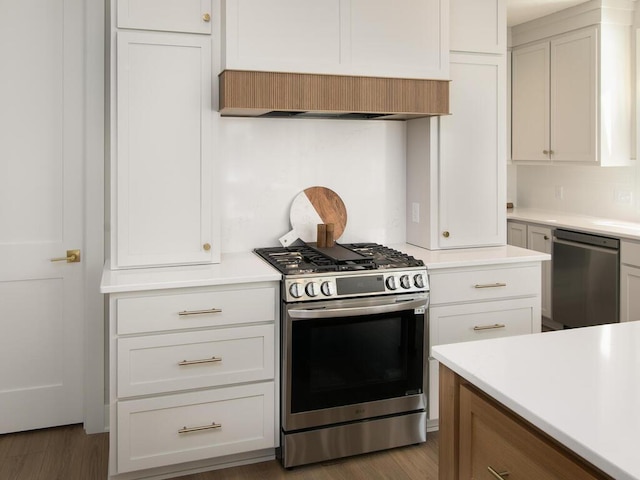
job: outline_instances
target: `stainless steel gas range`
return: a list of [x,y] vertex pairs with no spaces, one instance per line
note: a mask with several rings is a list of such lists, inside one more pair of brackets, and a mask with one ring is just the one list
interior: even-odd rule
[[373,243],[340,244],[327,248],[316,248],[314,244],[290,247],[258,249],[254,251],[283,273],[281,316],[281,447],[279,456],[284,467],[289,467],[421,442],[426,440],[426,311],[429,300],[428,275],[423,262],[395,250]]

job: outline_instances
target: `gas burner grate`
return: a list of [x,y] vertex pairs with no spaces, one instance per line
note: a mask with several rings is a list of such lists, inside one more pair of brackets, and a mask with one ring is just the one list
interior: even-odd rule
[[374,243],[355,243],[336,245],[342,254],[346,251],[356,252],[348,254],[348,259],[340,258],[340,254],[332,256],[333,248],[318,249],[311,245],[304,245],[285,247],[257,248],[253,251],[263,258],[282,273],[287,275],[344,271],[354,271],[413,267],[424,266],[422,261],[396,250]]

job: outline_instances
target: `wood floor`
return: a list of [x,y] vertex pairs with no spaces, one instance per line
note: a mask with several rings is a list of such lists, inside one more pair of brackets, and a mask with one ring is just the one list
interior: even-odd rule
[[[108,434],[86,435],[81,425],[73,425],[48,429],[12,434],[0,435],[0,480],[103,480],[107,479]],[[429,433],[427,443],[397,449],[296,468],[286,471],[275,461],[244,466],[179,477],[182,480],[365,480],[438,480],[438,442],[437,433]]]

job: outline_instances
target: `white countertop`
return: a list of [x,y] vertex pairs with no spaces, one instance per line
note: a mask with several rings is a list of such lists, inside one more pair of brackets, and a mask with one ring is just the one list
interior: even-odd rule
[[439,250],[429,250],[409,244],[390,245],[390,247],[423,260],[429,271],[446,268],[488,265],[499,263],[515,263],[545,261],[552,259],[549,254],[539,252],[509,245],[491,247]]
[[262,259],[252,252],[222,254],[221,263],[215,264],[117,270],[110,270],[108,263],[104,269],[100,289],[100,293],[113,293],[175,288],[205,286],[272,281],[280,281],[281,274]]
[[625,323],[438,346],[432,349],[435,358],[491,396],[617,480],[640,480],[640,322]]
[[[222,254],[221,263],[215,264],[115,270],[110,270],[109,265],[105,264],[100,289],[100,293],[116,293],[175,288],[179,288],[268,281],[280,281],[281,274],[253,252]],[[510,246],[432,251],[407,244],[397,244],[389,246],[424,261],[429,270],[457,267],[549,260],[550,255]]]
[[640,223],[611,219],[556,212],[543,210],[515,208],[507,210],[507,219],[547,225],[553,227],[572,229],[576,229],[584,232],[640,241]]

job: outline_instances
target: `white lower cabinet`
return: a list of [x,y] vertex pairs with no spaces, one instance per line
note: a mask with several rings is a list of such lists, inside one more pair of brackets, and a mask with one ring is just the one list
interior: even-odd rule
[[[429,353],[433,346],[437,345],[534,333],[541,332],[540,306],[541,302],[541,273],[540,262],[520,264],[496,264],[485,266],[431,270],[430,275],[431,301],[429,309]],[[438,361],[429,356],[428,364],[429,372],[429,400],[428,425],[429,429],[436,429],[439,416],[439,392]]]
[[[544,253],[552,254],[553,246],[553,229],[547,226],[524,223],[524,222],[509,221],[507,229],[507,244],[529,249]],[[541,291],[541,315],[550,320],[552,319],[552,261],[542,262]]]
[[117,438],[118,472],[124,472],[162,466],[274,447],[275,426],[273,421],[274,403],[274,381],[175,395],[147,398],[136,400],[120,401],[117,408],[118,422]]
[[279,441],[278,382],[276,375],[278,368],[278,281],[110,294],[110,478],[126,480],[180,475],[233,462],[250,462],[273,458]]
[[620,322],[640,320],[640,297],[637,292],[640,292],[640,243],[632,242],[622,240],[621,245],[620,288]]

